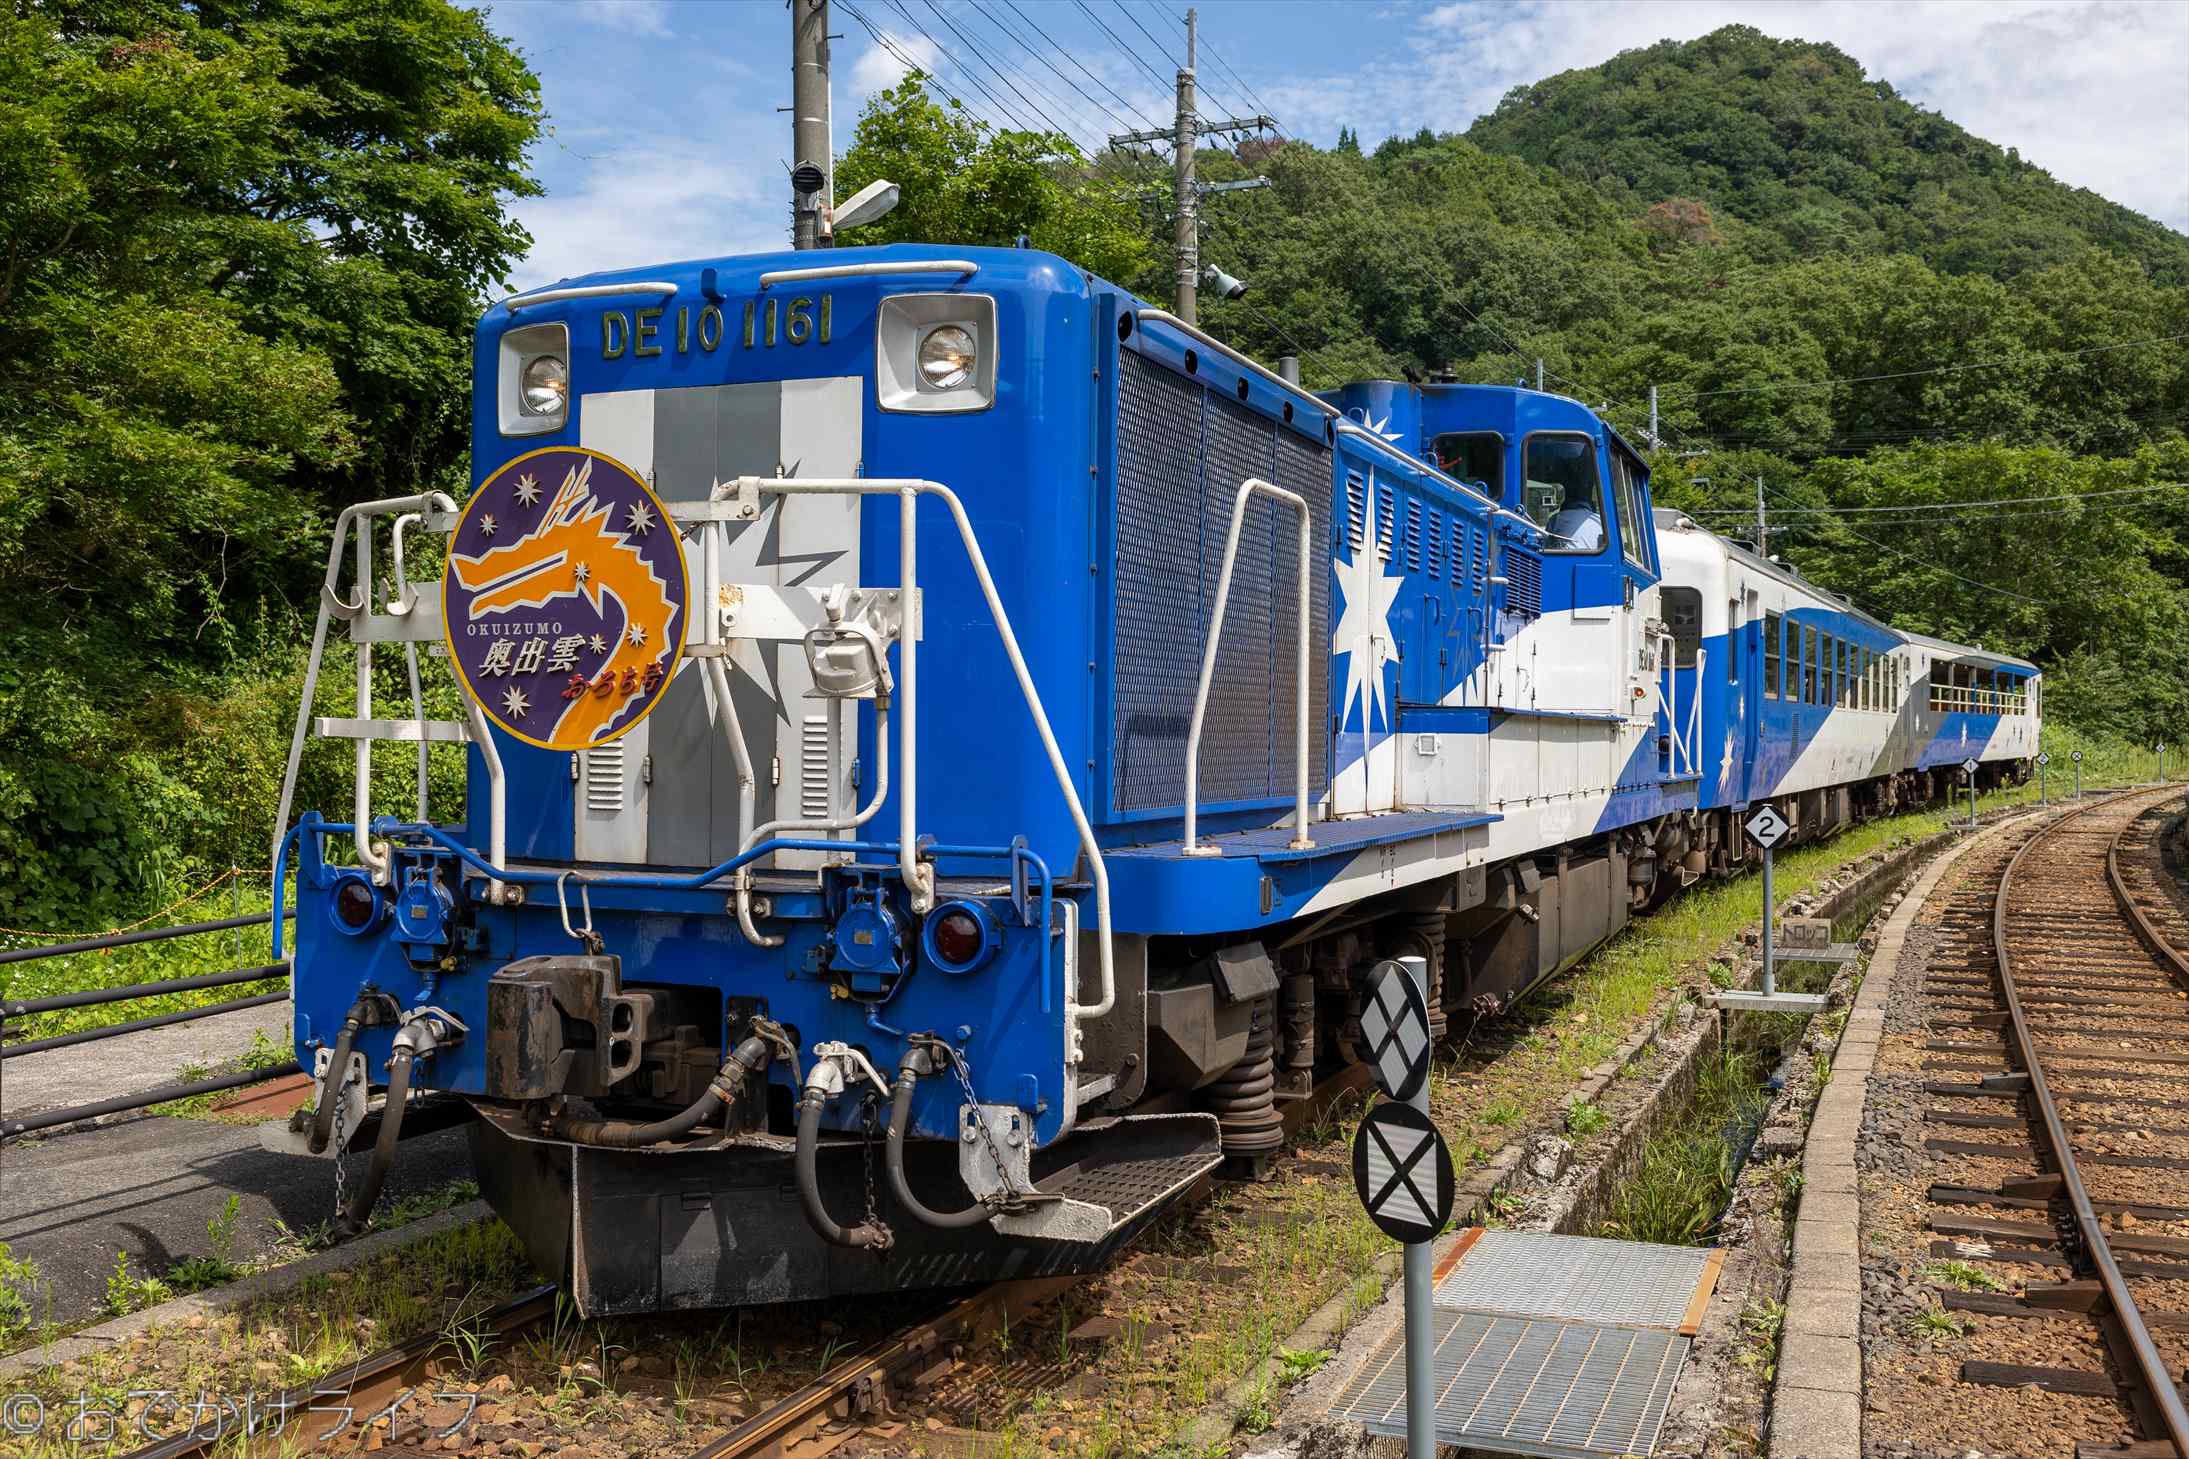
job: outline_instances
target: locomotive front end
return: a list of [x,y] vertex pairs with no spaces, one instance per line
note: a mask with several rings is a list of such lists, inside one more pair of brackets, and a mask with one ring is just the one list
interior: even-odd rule
[[[344,1225],[361,1227],[405,1125],[464,1109],[485,1194],[587,1313],[723,1305],[1071,1270],[1089,1265],[1219,1157],[1213,1116],[1167,1113],[1084,1120],[1086,1031],[1117,999],[1104,864],[1073,773],[1091,758],[1095,436],[1084,383],[1099,364],[1095,281],[1036,251],[894,247],[715,261],[578,280],[495,305],[476,331],[472,494],[366,503],[344,514],[331,550],[312,680],[330,628],[347,626],[357,657],[354,713],[314,718],[309,692],[297,729],[354,741],[354,792],[344,820],[284,809],[276,860],[296,869],[296,1042],[319,1095],[285,1138],[317,1154],[377,1142]],[[460,820],[428,815],[427,758],[444,742],[467,761]],[[374,804],[374,752],[417,756],[416,805]],[[408,715],[375,715],[376,674],[400,654]],[[462,692],[462,719],[429,719],[423,685],[445,670]],[[438,586],[405,576],[437,537],[444,562]]]

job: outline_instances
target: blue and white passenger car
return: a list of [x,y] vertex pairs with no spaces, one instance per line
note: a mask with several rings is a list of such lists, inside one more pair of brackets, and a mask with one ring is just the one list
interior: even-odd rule
[[[339,1151],[376,1107],[379,1146],[349,1224],[362,1220],[404,1124],[462,1111],[487,1195],[587,1312],[730,1304],[1065,1270],[1098,1261],[1181,1188],[1225,1160],[1251,1166],[1282,1142],[1281,1106],[1354,1057],[1362,980],[1381,957],[1424,955],[1443,1009],[1499,1009],[1680,884],[1742,863],[1734,818],[1771,799],[1808,835],[1934,792],[1965,757],[2008,775],[2035,749],[2037,676],[2030,665],[1902,633],[1651,504],[1642,458],[1577,401],[1524,389],[1363,382],[1319,398],[1127,292],[1040,251],[899,246],[693,262],[579,278],[489,309],[476,333],[472,500],[418,497],[352,507],[330,552],[322,630],[346,622],[360,658],[355,712],[297,723],[357,745],[352,804],[282,819],[275,859],[296,870],[295,1037],[321,1088],[293,1143]],[[469,766],[463,807],[373,804],[371,757],[384,742],[456,745]],[[446,658],[470,697],[461,722],[374,713],[373,647]],[[448,533],[441,589],[404,579],[403,542]]]

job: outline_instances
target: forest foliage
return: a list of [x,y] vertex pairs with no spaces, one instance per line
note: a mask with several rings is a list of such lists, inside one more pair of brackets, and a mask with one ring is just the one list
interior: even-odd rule
[[[2189,492],[2149,489],[2189,479],[2189,239],[2046,173],[1902,98],[1839,51],[1732,28],[1521,87],[1463,135],[1203,150],[1203,181],[1267,176],[1272,186],[1206,200],[1202,254],[1251,283],[1244,301],[1203,300],[1204,324],[1260,356],[1299,353],[1311,385],[1403,374],[1510,383],[1536,368],[1640,442],[1657,386],[1661,444],[1652,454],[1659,501],[1739,531],[1764,478],[1774,552],[1893,621],[2037,658],[2054,678],[2049,708],[2111,735],[2179,737],[2189,715]],[[0,18],[0,566],[14,611],[0,618],[0,925],[68,928],[159,903],[189,877],[262,858],[332,517],[348,501],[465,482],[470,328],[527,240],[508,204],[538,190],[525,159],[545,120],[538,81],[482,12],[440,0],[53,0]],[[1061,136],[989,131],[913,79],[866,104],[836,176],[839,196],[880,175],[904,187],[899,210],[843,241],[1033,242],[1160,301],[1169,298],[1168,168],[1147,153],[1080,157]],[[340,769],[326,748],[307,762],[304,804],[331,804]],[[1905,512],[1879,509],[2003,499],[2023,505]],[[407,794],[405,767],[390,763],[382,796]]]

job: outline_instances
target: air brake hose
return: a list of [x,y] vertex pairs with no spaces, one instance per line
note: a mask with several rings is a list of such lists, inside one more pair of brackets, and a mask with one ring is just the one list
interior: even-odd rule
[[707,1117],[715,1101],[720,1100],[726,1113],[733,1105],[746,1077],[765,1068],[771,1055],[768,1045],[757,1037],[749,1037],[736,1048],[699,1098],[679,1113],[649,1124],[618,1120],[564,1120],[551,1127],[556,1134],[575,1143],[613,1148],[637,1148],[686,1135]]
[[336,1105],[346,1084],[355,1036],[360,1029],[364,1006],[362,1000],[352,1007],[337,1037],[320,1095],[308,1144],[309,1151],[315,1155],[325,1153],[330,1142]]
[[893,1236],[888,1227],[878,1221],[869,1221],[850,1228],[839,1226],[828,1213],[819,1188],[817,1169],[817,1151],[821,1114],[830,1094],[825,1089],[809,1083],[799,1102],[795,1157],[795,1180],[805,1215],[816,1232],[826,1241],[837,1246],[886,1250],[893,1244]]
[[389,1060],[386,1099],[377,1140],[363,1179],[346,1210],[337,1219],[334,1232],[336,1240],[347,1240],[365,1230],[394,1157],[407,1100],[415,1050],[399,1042]]
[[897,1200],[922,1224],[947,1231],[965,1229],[986,1223],[995,1212],[977,1198],[970,1206],[953,1213],[936,1212],[925,1205],[911,1191],[904,1168],[904,1146],[910,1119],[911,1103],[920,1071],[914,1063],[926,1057],[916,1050],[907,1053],[895,1081],[885,1144],[885,1163],[890,1186]]

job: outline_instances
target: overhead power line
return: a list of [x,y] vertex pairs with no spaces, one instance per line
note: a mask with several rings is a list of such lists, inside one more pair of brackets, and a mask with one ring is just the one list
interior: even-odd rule
[[2055,606],[2053,600],[2041,599],[1968,577],[1921,556],[1847,528],[1849,534],[1872,546],[1935,572],[1941,573],[1962,583],[1977,589],[2038,606]]
[[[836,0],[873,37],[874,41],[908,70],[921,73],[926,84],[934,88],[947,100],[963,108],[978,118],[983,114],[969,102],[950,89],[931,67],[924,65],[901,46],[890,33],[878,26],[849,0]],[[993,121],[989,116],[982,119]]]
[[1073,0],[1079,9],[1112,41],[1130,62],[1138,66],[1151,77],[1158,88],[1168,91],[1173,84],[1172,78],[1166,77],[1150,64],[1112,30],[1089,5],[1087,0]]
[[[1844,384],[1870,383],[2019,365],[2046,358],[2072,358],[2177,342],[2189,338],[2189,332],[2134,340],[2076,350],[2034,351],[2025,356],[1938,366],[1902,371],[1811,381],[1787,381],[1682,393],[1686,400],[1784,391],[1825,390]],[[1682,387],[1670,385],[1663,387],[1665,393],[1679,391]]]
[[1156,53],[1175,65],[1179,64],[1174,53],[1168,51],[1166,45],[1144,26],[1133,12],[1126,7],[1122,0],[1112,0],[1112,3],[1149,42],[1155,49]]
[[[1963,499],[1942,502],[1843,507],[1769,508],[1772,518],[1792,516],[1836,516],[1941,512],[1983,507],[2012,506],[2150,494],[2189,487],[2189,482],[2178,481],[2092,491],[2003,498]],[[1752,508],[1702,508],[1688,515],[1753,515]]]
[[1059,124],[1013,80],[991,61],[979,47],[959,29],[950,16],[931,0],[922,0],[941,22],[1005,87],[1011,91],[1047,124],[1047,130],[1071,138],[1075,147],[1080,145],[1071,135],[1070,129]]
[[[1128,125],[1123,118],[1088,93],[1060,69],[1043,51],[1032,44],[1013,28],[983,0],[973,0],[973,9],[995,29],[1049,70],[1094,111],[1121,125]],[[1056,103],[1061,110],[1075,113],[1075,121],[1085,118],[1089,114],[1083,110],[1076,110],[1069,98],[1061,97],[1046,87],[1041,87],[1040,94]],[[1098,137],[1105,130],[1100,116],[1095,116],[1093,131]]]
[[[1011,10],[1041,38],[1060,53],[1083,75],[1113,98],[1117,103],[1149,126],[1157,125],[1151,117],[1128,100],[1099,76],[1079,61],[1070,49],[1061,45],[1052,37],[1014,0],[1004,0]],[[1125,123],[1126,128],[1130,130],[1130,123]]]
[[[1229,65],[1204,38],[1201,43],[1217,66],[1247,97],[1257,111],[1274,117],[1273,111]],[[1290,138],[1280,123],[1276,128],[1281,137]]]

